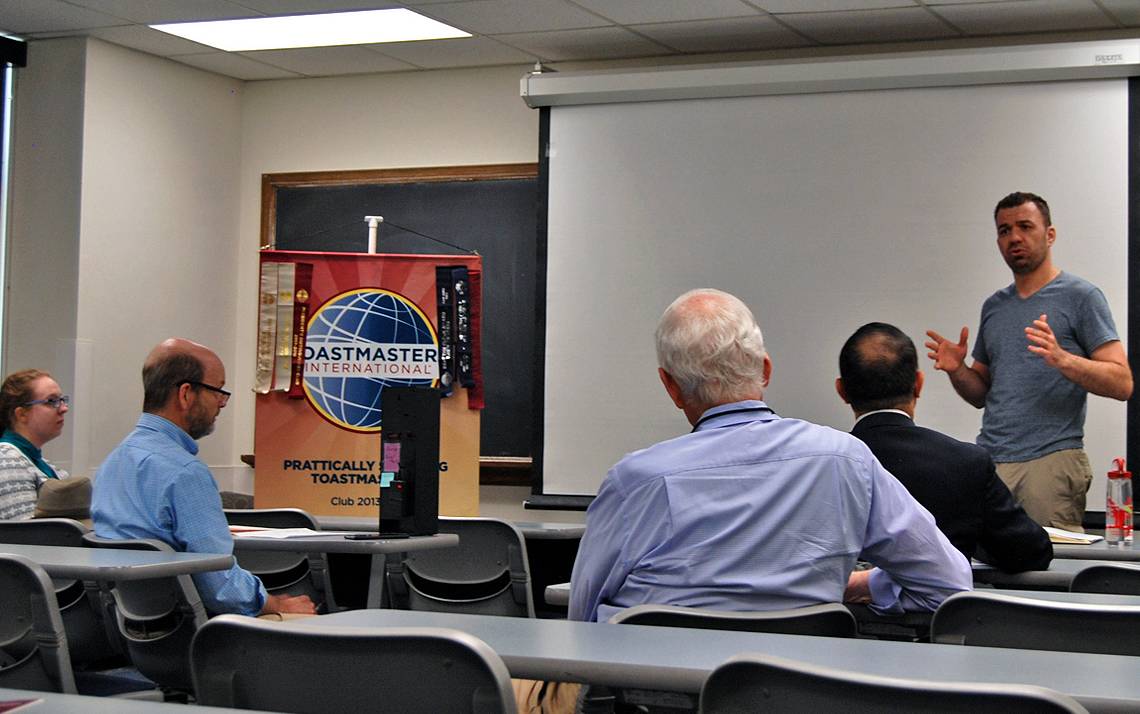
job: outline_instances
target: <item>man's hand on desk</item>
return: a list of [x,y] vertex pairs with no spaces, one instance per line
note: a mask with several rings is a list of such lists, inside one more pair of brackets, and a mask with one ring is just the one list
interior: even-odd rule
[[316,607],[308,595],[291,596],[281,595],[268,595],[261,614],[289,613],[294,614],[316,614]]
[[852,572],[844,593],[844,603],[857,604],[869,604],[871,601],[871,594],[869,584],[870,570]]

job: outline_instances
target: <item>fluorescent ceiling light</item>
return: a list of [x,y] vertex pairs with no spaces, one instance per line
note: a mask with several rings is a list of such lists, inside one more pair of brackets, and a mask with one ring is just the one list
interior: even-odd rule
[[386,9],[366,11],[149,25],[154,29],[226,51],[242,51],[363,44],[470,37],[470,34],[405,9]]

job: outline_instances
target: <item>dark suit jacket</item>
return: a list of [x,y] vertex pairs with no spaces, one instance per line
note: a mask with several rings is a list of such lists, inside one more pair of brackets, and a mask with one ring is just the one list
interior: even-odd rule
[[1053,556],[1053,549],[1046,532],[1026,514],[997,475],[993,461],[983,448],[959,441],[935,431],[918,426],[905,415],[889,412],[870,415],[858,422],[851,433],[867,444],[878,459],[934,517],[939,528],[968,559],[976,556],[979,545],[987,555],[986,560],[1003,571],[1014,572],[1047,568]]

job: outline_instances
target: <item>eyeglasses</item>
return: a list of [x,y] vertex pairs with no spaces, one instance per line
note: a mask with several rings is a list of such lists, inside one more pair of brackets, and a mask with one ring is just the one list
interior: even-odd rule
[[208,390],[219,394],[223,401],[227,401],[231,396],[231,392],[219,387],[217,387],[197,381],[186,380],[181,384],[188,384]]
[[29,407],[36,405],[43,404],[54,410],[59,410],[61,406],[70,406],[70,396],[66,395],[55,396],[44,399],[34,400],[25,403],[20,406]]

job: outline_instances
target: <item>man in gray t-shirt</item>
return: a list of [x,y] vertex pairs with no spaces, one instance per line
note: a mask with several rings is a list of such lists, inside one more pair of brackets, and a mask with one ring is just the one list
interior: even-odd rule
[[1126,401],[1132,393],[1133,381],[1126,355],[1102,292],[1091,283],[1054,267],[1050,249],[1057,236],[1046,201],[1035,194],[1018,192],[1001,199],[994,211],[999,251],[1013,274],[1014,282],[985,300],[971,366],[966,364],[968,329],[963,327],[957,344],[930,330],[926,345],[936,368],[947,372],[957,393],[970,404],[985,409],[978,444],[991,451],[1001,477],[1030,516],[1040,524],[1080,531],[1092,472],[1082,447],[1087,392]]

